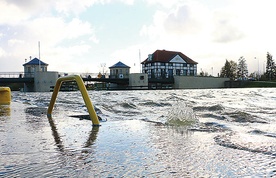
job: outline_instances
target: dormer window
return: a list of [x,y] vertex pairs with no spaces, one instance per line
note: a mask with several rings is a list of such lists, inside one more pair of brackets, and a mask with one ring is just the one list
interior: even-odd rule
[[148,57],[148,61],[152,61],[152,54],[149,54]]

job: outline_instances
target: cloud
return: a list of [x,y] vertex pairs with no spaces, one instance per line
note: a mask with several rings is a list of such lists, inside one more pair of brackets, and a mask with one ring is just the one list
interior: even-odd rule
[[24,44],[24,41],[16,39],[10,39],[9,41],[8,39],[8,44],[10,47],[14,47],[16,45]]
[[166,13],[163,12],[158,10],[159,11],[156,11],[153,17],[153,23],[149,25],[143,25],[142,29],[140,31],[140,35],[148,37],[153,40],[156,39],[160,38],[164,32],[164,20],[166,17]]
[[192,3],[175,3],[173,6],[171,1],[170,6],[165,9],[156,11],[153,19],[153,23],[150,25],[144,25],[141,30],[140,35],[144,36],[164,38],[166,36],[171,39],[172,38],[185,38],[183,37],[189,38],[201,35],[201,33],[210,32],[210,21],[211,17],[210,13],[207,8],[199,3],[194,2]]
[[236,18],[235,18],[230,15],[231,16],[224,15],[223,13],[219,13],[215,15],[214,24],[214,30],[212,34],[213,35],[213,39],[215,42],[224,43],[235,41],[237,41],[243,39],[245,36],[244,32],[241,30],[239,25],[234,23]]
[[0,49],[0,58],[6,55],[5,51],[1,48]]
[[197,33],[200,31],[201,27],[200,19],[195,16],[193,11],[190,6],[186,5],[185,5],[178,7],[175,12],[168,14],[164,22],[164,26],[166,30],[166,32],[171,33],[178,34],[176,35],[191,34]]
[[[62,13],[67,15],[71,14],[78,15],[82,12],[83,12],[95,4],[104,4],[113,3],[117,1],[111,0],[73,0],[58,0],[60,1],[56,1],[55,7],[58,13]],[[118,1],[129,5],[133,5],[134,1],[135,0],[116,0]]]
[[82,1],[76,0],[58,0],[60,1],[56,1],[55,7],[58,13],[63,13],[68,15],[72,13],[76,15],[84,11],[89,7],[98,2],[98,0],[80,0]]
[[153,6],[158,5],[159,5],[164,8],[171,8],[173,7],[184,3],[188,1],[184,0],[147,0],[147,2],[148,4]]

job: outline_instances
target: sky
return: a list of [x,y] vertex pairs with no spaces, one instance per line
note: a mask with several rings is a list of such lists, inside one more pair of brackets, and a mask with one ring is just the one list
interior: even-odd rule
[[157,49],[181,52],[198,63],[198,74],[201,70],[216,77],[228,59],[237,62],[241,56],[245,57],[248,67],[249,73],[264,71],[267,51],[272,55],[276,55],[276,24],[275,20],[276,14],[276,0],[168,0],[63,0],[49,0],[45,1],[31,0],[0,0],[0,72],[22,72],[24,69],[22,65],[31,58],[37,57],[49,65],[47,70],[70,73],[95,73],[109,71],[109,67],[120,61],[129,66],[131,74],[141,72],[141,62]]

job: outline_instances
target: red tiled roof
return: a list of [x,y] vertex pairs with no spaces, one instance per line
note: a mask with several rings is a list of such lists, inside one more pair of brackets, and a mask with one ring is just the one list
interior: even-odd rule
[[152,55],[152,60],[150,61],[148,61],[148,58],[141,63],[143,64],[147,63],[162,62],[166,63],[168,62],[172,59],[177,55],[178,55],[184,60],[185,60],[186,63],[191,64],[198,64],[198,63],[194,61],[185,55],[180,52],[172,51],[160,50],[156,50]]

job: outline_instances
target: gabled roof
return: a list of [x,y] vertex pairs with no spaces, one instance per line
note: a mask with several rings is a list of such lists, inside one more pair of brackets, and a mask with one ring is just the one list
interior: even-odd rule
[[23,66],[30,65],[44,65],[48,66],[49,65],[45,63],[37,58],[35,58],[30,61],[24,64],[23,65]]
[[167,63],[171,61],[176,55],[179,55],[186,63],[191,64],[198,64],[198,63],[194,61],[185,55],[180,52],[172,51],[160,50],[156,50],[151,56],[151,60],[148,60],[148,58],[141,63],[141,64],[150,63],[158,62]]
[[131,68],[120,61],[119,62],[108,68]]

